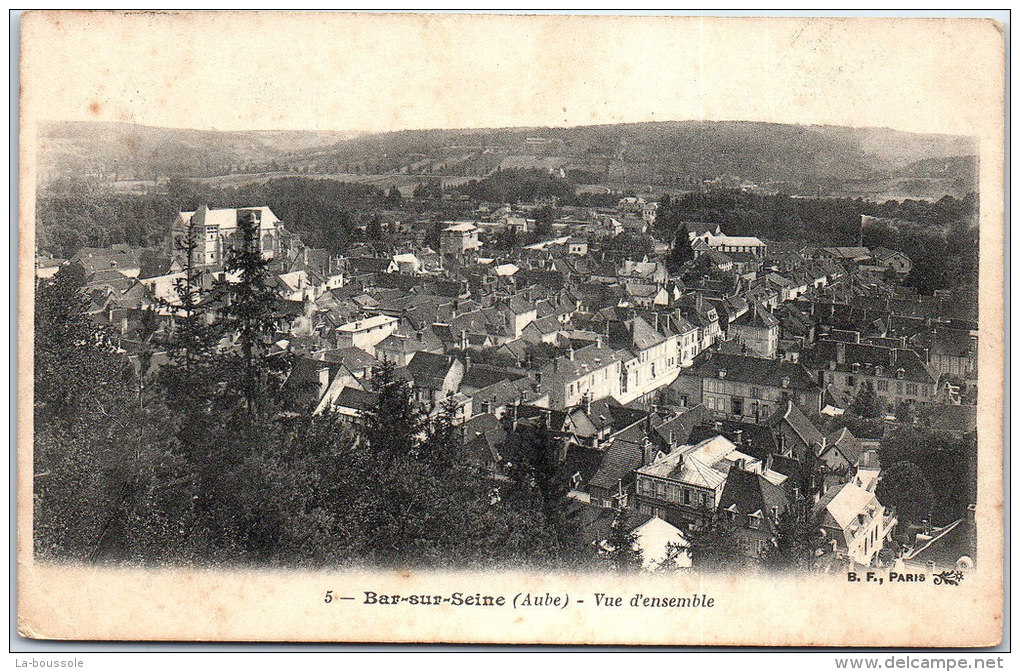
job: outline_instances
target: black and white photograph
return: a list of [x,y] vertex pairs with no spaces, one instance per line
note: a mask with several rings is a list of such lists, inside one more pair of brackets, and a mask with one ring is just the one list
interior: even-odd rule
[[[20,248],[19,508],[21,635],[36,638],[849,646],[993,646],[1003,639],[1002,27],[984,20],[371,14],[40,12],[23,17]],[[48,602],[56,586],[76,586],[60,609]],[[247,581],[262,581],[258,596],[231,597]]]

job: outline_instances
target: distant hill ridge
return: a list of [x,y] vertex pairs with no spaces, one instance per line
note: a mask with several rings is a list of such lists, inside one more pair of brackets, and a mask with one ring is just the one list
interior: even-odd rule
[[54,122],[44,125],[40,134],[40,166],[47,179],[90,174],[106,179],[146,179],[173,174],[196,178],[261,171],[285,171],[315,174],[388,174],[481,177],[503,166],[571,169],[615,187],[646,185],[683,188],[705,180],[729,176],[761,185],[789,185],[793,189],[830,189],[899,178],[927,188],[947,188],[947,193],[975,188],[977,140],[961,136],[912,133],[885,128],[859,128],[734,121],[676,121],[594,125],[577,127],[408,130],[384,133],[296,131],[223,131],[162,128],[112,122]]

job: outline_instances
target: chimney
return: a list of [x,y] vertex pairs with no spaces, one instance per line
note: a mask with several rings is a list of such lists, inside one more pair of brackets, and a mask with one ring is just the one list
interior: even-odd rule
[[836,358],[838,364],[845,364],[845,343],[841,342],[837,342],[836,347]]
[[468,346],[468,341],[467,334],[466,330],[462,329],[460,333],[460,348],[463,350],[467,350]]
[[[643,466],[645,466],[653,463],[657,454],[657,450],[652,442],[646,439],[643,441]],[[677,469],[679,470],[682,465],[682,460]]]
[[897,348],[892,348],[889,352],[889,362],[891,367],[896,365],[897,357]]
[[723,425],[722,421],[718,420],[716,420],[714,424],[714,431],[718,434],[722,434],[723,430]]
[[470,355],[465,355],[465,360],[464,371],[466,372],[470,369],[471,363],[471,359]]
[[743,444],[742,438],[743,430],[738,428],[734,431],[735,437],[735,444],[738,446],[742,446]]

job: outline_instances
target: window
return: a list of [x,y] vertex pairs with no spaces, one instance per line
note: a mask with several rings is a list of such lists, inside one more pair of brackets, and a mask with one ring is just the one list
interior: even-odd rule
[[882,392],[888,392],[888,381],[883,380],[879,380],[877,383],[877,391]]
[[743,398],[731,397],[731,414],[735,416],[743,416]]
[[751,389],[750,396],[756,398],[761,398],[761,393],[760,388],[756,387],[752,387]]
[[906,392],[908,395],[912,395],[916,396],[918,393],[918,385],[914,383],[908,383],[906,386]]
[[683,502],[686,506],[691,504],[691,490],[687,488],[683,488]]

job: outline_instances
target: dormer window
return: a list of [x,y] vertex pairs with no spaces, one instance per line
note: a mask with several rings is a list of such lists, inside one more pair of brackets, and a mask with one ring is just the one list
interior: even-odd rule
[[731,504],[730,506],[725,509],[725,511],[727,518],[730,522],[735,522],[737,513],[737,508],[735,504]]
[[761,522],[762,518],[762,514],[760,510],[748,515],[748,526],[752,529],[759,529]]
[[718,374],[717,374],[719,379],[725,379],[726,375],[727,372],[725,368],[722,368],[718,370]]

